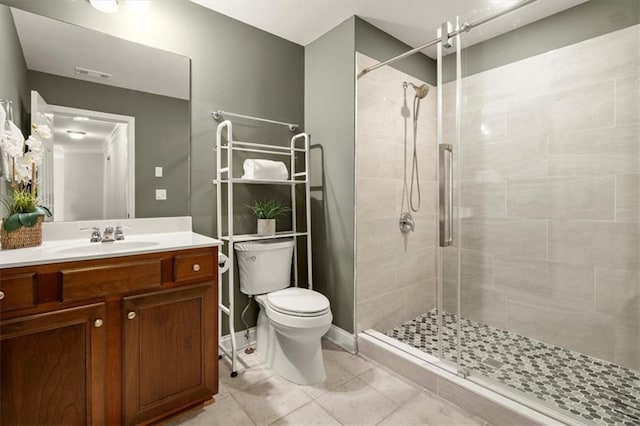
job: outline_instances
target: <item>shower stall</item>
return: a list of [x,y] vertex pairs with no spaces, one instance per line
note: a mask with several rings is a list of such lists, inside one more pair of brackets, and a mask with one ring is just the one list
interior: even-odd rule
[[[640,26],[637,22],[595,34],[565,37],[571,41],[513,60],[495,60],[496,66],[479,66],[493,62],[465,44],[468,33],[494,17],[485,15],[474,22],[460,19],[439,29],[434,41],[437,81],[425,82],[357,52],[356,201],[356,322],[358,331],[526,404],[578,424],[640,424]],[[422,202],[419,211],[412,212],[413,229],[403,233],[398,227],[406,195],[406,172],[413,156],[411,111],[407,111],[402,82],[430,88],[421,101],[416,149]],[[502,25],[512,25],[509,12],[530,2],[526,0],[500,12]]]

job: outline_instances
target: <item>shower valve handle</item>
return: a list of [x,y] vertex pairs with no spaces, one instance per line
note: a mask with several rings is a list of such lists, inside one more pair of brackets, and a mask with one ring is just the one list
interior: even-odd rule
[[406,233],[415,231],[415,224],[413,219],[410,213],[409,212],[405,212],[401,214],[399,222],[399,227],[401,231],[401,232]]

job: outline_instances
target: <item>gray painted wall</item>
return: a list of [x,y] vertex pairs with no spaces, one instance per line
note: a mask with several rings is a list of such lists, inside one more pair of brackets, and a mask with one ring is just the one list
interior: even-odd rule
[[331,303],[335,325],[349,332],[354,332],[354,223],[355,155],[355,18],[352,17],[305,47],[305,120],[307,131],[311,134],[312,156],[311,178],[313,187],[312,196],[312,216],[314,288],[326,295]]
[[[640,23],[640,2],[636,0],[591,0],[546,18],[472,46],[463,50],[463,75],[468,76],[540,54],[630,26]],[[455,80],[455,55],[447,55],[443,62],[444,82]]]
[[[35,71],[28,71],[28,84],[30,89],[37,90],[48,104],[67,106],[135,117],[135,209],[136,217],[159,217],[188,215],[189,209],[188,187],[189,169],[189,101],[63,77]],[[155,188],[167,188],[167,201],[155,201]],[[164,167],[162,178],[154,178],[154,166]]]
[[[404,43],[360,18],[356,16],[355,21],[355,50],[377,60],[382,61],[386,60],[412,49],[413,48]],[[390,65],[394,68],[411,75],[425,82],[435,85],[436,81],[436,61],[423,54],[418,53],[396,62]]]
[[[23,117],[29,103],[29,93],[27,85],[26,70],[26,65],[19,42],[15,26],[9,8],[0,4],[0,99],[13,101],[13,107],[14,123],[19,127],[23,127]],[[8,194],[9,190],[8,182],[0,180],[0,196],[4,196]],[[5,209],[4,206],[0,206],[0,216],[4,216]]]
[[[86,1],[50,0],[0,0],[5,4],[99,31],[136,42],[191,57],[191,93],[190,212],[195,232],[214,236],[216,220],[215,189],[211,182],[215,175],[214,152],[216,123],[208,114],[215,109],[219,109],[297,123],[304,129],[304,49],[300,46],[185,0],[152,2],[151,17],[144,26],[124,8],[119,13],[109,14],[98,12]],[[234,120],[234,129],[237,139],[251,141],[280,141],[287,144],[292,134],[284,127]],[[264,192],[263,188],[245,188],[245,202],[240,198],[237,205],[241,206]],[[245,305],[246,297],[238,295],[236,306],[240,309]],[[252,221],[245,226],[255,227]],[[238,320],[236,327],[243,328]]]

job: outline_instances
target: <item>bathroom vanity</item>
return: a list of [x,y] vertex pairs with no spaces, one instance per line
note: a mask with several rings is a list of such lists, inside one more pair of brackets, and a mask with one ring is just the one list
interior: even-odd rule
[[1,405],[0,424],[129,424],[150,423],[211,399],[218,392],[217,349],[217,297],[218,241],[190,232],[190,221],[189,232],[137,235],[120,242],[91,244],[86,240],[46,242],[41,247],[0,252],[0,298]]

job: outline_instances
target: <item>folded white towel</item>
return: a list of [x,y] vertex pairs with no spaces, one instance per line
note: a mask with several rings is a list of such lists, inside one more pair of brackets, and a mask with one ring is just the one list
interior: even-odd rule
[[274,161],[262,159],[246,159],[243,164],[244,174],[241,179],[272,180],[288,180],[288,171],[285,163],[278,161]]

